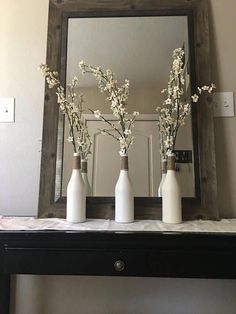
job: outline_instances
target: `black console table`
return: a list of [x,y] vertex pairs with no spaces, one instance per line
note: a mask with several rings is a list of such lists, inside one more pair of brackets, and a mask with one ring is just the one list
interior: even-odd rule
[[115,232],[73,231],[0,231],[0,238],[0,314],[9,314],[10,280],[10,274],[19,274],[78,275],[125,276],[158,277],[199,278],[209,278],[236,279],[236,234],[208,233],[153,232]]

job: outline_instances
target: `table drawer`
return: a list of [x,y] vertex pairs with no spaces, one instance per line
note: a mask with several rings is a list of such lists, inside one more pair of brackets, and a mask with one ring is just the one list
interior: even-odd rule
[[6,247],[4,251],[3,268],[5,273],[38,274],[86,275],[121,276],[158,277],[200,278],[236,278],[236,253],[228,251],[222,252],[213,251],[173,250],[162,250],[116,249],[94,249],[58,248],[22,248]]
[[90,275],[141,276],[150,276],[151,269],[149,263],[149,259],[146,251],[114,250],[89,250],[60,248],[18,248],[6,247],[4,254],[4,273],[41,274],[59,274]]

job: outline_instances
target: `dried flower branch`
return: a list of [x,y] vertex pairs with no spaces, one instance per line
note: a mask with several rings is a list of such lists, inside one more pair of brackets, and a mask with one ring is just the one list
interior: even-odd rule
[[118,82],[114,78],[114,73],[110,70],[103,71],[101,67],[96,67],[86,64],[83,60],[78,64],[82,71],[82,74],[89,73],[95,76],[95,77],[98,82],[98,86],[101,92],[107,94],[107,99],[111,104],[111,109],[114,115],[117,119],[117,126],[113,123],[107,120],[102,114],[99,110],[94,110],[90,109],[90,111],[94,113],[95,117],[100,119],[108,125],[114,132],[111,133],[111,131],[107,129],[101,129],[100,131],[102,134],[111,136],[115,139],[120,142],[120,150],[119,152],[121,156],[127,156],[129,148],[132,144],[134,140],[131,129],[134,125],[134,121],[139,112],[134,111],[131,118],[130,118],[127,111],[127,101],[129,94],[129,81],[125,79],[125,83],[121,86],[118,86]]
[[65,114],[68,120],[69,126],[69,134],[68,141],[72,143],[75,153],[79,153],[82,159],[86,160],[91,152],[91,144],[92,146],[91,138],[88,132],[88,129],[82,117],[84,101],[82,94],[77,95],[75,90],[78,86],[78,79],[76,76],[68,86],[68,96],[66,97],[64,89],[61,84],[58,77],[58,72],[51,71],[47,64],[41,64],[40,69],[43,75],[46,79],[49,88],[56,88],[57,101],[63,114]]
[[[165,99],[161,107],[157,107],[156,110],[158,113],[158,126],[160,137],[160,154],[164,160],[168,155],[173,154],[175,148],[177,135],[179,128],[185,124],[185,120],[187,116],[191,113],[191,107],[190,103],[186,101],[184,93],[185,91],[185,83],[186,85],[184,74],[184,51],[181,47],[173,51],[173,61],[170,73],[167,89],[162,90],[162,92],[165,96]],[[197,88],[197,92],[191,98],[193,103],[197,103],[203,91],[210,93],[214,90],[216,85],[212,84],[209,86],[205,85],[205,86]]]

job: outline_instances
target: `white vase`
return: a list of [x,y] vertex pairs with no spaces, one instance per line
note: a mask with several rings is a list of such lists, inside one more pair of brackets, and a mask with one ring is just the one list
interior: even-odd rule
[[158,197],[162,197],[162,190],[164,182],[166,177],[167,171],[167,162],[164,158],[162,161],[162,175],[160,183],[158,189]]
[[84,181],[81,174],[81,167],[80,156],[76,153],[74,153],[74,164],[72,173],[71,178],[68,184],[67,189],[67,195],[66,216],[66,220],[69,222],[76,223],[80,223],[85,221],[86,219],[86,193]]
[[182,214],[181,193],[179,184],[177,180],[175,168],[175,157],[171,155],[168,159],[168,168],[167,173],[162,189],[162,218],[163,222],[176,224],[182,222]]
[[122,156],[121,159],[121,168],[120,173],[115,189],[115,221],[119,223],[130,223],[134,221],[134,198],[132,188],[132,184],[129,176],[128,167],[128,156]]
[[82,177],[84,181],[85,184],[86,196],[92,196],[92,190],[88,179],[87,168],[87,160],[82,160],[81,163],[81,171]]

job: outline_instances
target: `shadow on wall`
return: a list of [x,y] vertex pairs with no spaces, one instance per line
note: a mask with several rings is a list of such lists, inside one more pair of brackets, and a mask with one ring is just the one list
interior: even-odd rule
[[[235,314],[236,302],[236,282],[232,280],[216,280],[149,278],[106,277],[54,276],[34,276],[17,276],[17,283],[16,310],[11,314],[158,314],[220,314],[224,313],[231,314]],[[222,296],[224,293],[224,302],[222,302]]]
[[[218,198],[220,214],[221,217],[227,217],[231,218],[236,216],[236,200],[234,186],[234,179],[236,171],[234,160],[236,156],[236,151],[232,144],[232,140],[234,140],[235,126],[235,118],[215,118],[214,126],[215,126],[216,163],[217,169]],[[233,36],[233,29],[230,25],[230,19],[226,13],[228,10],[223,10],[224,4],[219,1],[211,0],[209,3],[209,19],[210,41],[211,66],[212,72],[212,81],[217,85],[217,91],[228,91],[229,86],[229,78],[225,76],[224,72],[231,60],[230,55],[227,57],[227,51],[230,47],[224,45],[223,41],[225,36],[231,36],[231,33],[226,33],[225,29],[230,29]],[[233,80],[231,72],[229,75]],[[226,26],[222,28],[224,22]],[[229,58],[229,60],[225,60],[225,57]]]
[[[46,314],[46,303],[47,297],[46,293],[47,289],[46,290],[45,276],[27,275],[21,275],[19,276],[11,276],[11,291],[10,310],[10,314]],[[50,314],[58,313],[53,311]]]

